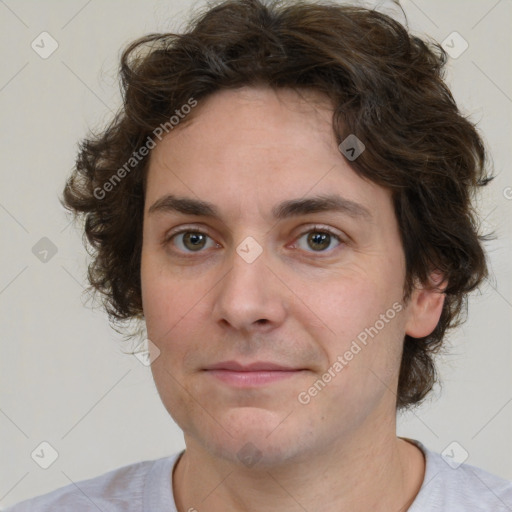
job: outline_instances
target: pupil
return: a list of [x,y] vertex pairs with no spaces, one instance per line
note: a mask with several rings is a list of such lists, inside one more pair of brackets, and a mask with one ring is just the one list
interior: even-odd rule
[[[203,244],[204,246],[204,235],[203,235],[199,233],[187,233],[185,236],[185,243],[188,248],[187,242],[190,242],[192,247],[188,247],[194,250],[195,250],[202,247]],[[201,242],[203,242],[202,246]]]
[[318,245],[319,244],[323,246],[320,248],[325,248],[329,246],[329,241],[330,235],[325,233],[320,233],[316,233],[309,236],[309,241],[311,241],[314,245]]

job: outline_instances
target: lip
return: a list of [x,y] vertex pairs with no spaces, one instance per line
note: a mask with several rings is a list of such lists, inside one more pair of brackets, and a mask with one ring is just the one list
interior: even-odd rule
[[260,386],[283,380],[301,374],[305,370],[283,370],[261,371],[244,371],[222,370],[208,370],[207,374],[231,386],[235,387],[244,388]]
[[217,363],[209,366],[204,370],[226,370],[238,372],[247,372],[270,371],[292,371],[303,370],[303,368],[296,368],[282,365],[271,362],[265,362],[259,361],[244,365],[233,360]]
[[205,371],[211,376],[233,387],[246,388],[261,386],[280,381],[301,374],[306,370],[303,368],[295,368],[269,362],[256,362],[245,365],[243,365],[235,361],[226,361],[209,366]]

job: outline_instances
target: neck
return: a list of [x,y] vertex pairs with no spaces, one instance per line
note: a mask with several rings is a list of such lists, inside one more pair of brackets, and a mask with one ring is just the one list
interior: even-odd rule
[[301,459],[287,460],[280,464],[258,468],[258,463],[250,468],[213,455],[191,439],[186,439],[187,449],[178,462],[173,475],[173,487],[178,512],[198,511],[221,512],[273,510],[281,512],[296,511],[298,506],[306,510],[377,512],[390,511],[405,512],[414,500],[423,482],[425,467],[424,455],[415,445],[397,437],[394,429],[384,428],[378,437],[360,429],[349,438],[338,439],[336,444],[323,451],[317,447]]

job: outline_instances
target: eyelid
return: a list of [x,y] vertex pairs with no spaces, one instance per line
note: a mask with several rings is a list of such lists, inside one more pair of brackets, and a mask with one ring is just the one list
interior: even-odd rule
[[167,242],[174,236],[186,232],[190,232],[199,233],[208,236],[212,237],[208,234],[207,230],[202,228],[197,225],[180,225],[179,227],[172,229],[164,234],[163,239],[163,243]]
[[341,241],[345,241],[343,239],[343,235],[339,232],[333,228],[329,226],[317,224],[313,224],[313,225],[306,226],[301,232],[298,237],[303,236],[303,235],[313,231],[326,232],[336,237]]

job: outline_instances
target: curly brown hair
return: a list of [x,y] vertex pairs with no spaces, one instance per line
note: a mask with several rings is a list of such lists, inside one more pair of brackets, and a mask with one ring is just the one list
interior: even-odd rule
[[[436,328],[430,335],[420,338],[405,337],[397,395],[397,410],[420,403],[438,380],[433,357],[440,349],[446,330],[464,321],[468,295],[487,275],[487,267],[474,206],[474,192],[489,181],[485,147],[473,124],[461,114],[444,80],[445,51],[436,42],[419,39],[392,18],[374,10],[329,2],[228,0],[197,12],[184,33],[150,34],[131,43],[121,56],[122,108],[103,133],[88,136],[80,145],[76,166],[65,187],[62,202],[66,208],[85,219],[85,235],[94,256],[87,274],[93,291],[100,292],[105,307],[113,324],[131,319],[143,319],[140,272],[145,185],[149,150],[157,135],[174,127],[169,120],[187,104],[192,105],[220,90],[263,84],[273,88],[310,89],[327,94],[334,106],[332,125],[339,144],[351,133],[366,143],[366,150],[350,164],[358,174],[391,191],[406,260],[405,301],[417,283],[434,287],[429,279],[433,269],[442,273],[446,282],[444,307]],[[194,117],[194,110],[184,120]]]

